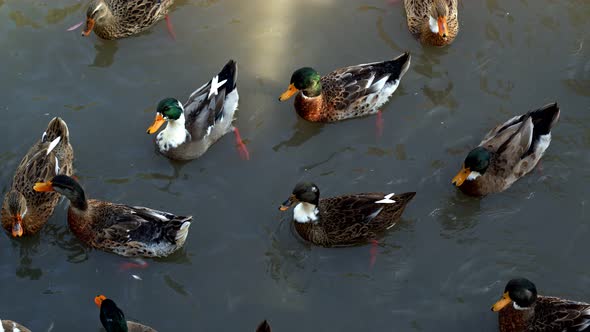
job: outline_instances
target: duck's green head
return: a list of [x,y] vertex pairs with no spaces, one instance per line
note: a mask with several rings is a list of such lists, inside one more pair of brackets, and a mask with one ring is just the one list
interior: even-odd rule
[[307,97],[315,97],[320,95],[322,90],[320,79],[321,79],[320,75],[312,68],[308,67],[304,67],[299,69],[293,73],[291,79],[290,84],[288,88],[279,98],[280,101],[284,101],[288,99],[300,91]]
[[491,154],[488,150],[483,147],[477,147],[469,152],[465,160],[462,168],[460,172],[453,178],[452,183],[458,187],[462,185],[464,181],[469,180],[474,180],[485,173],[490,163]]
[[492,306],[492,311],[496,312],[502,310],[504,307],[513,302],[513,306],[517,309],[525,309],[531,307],[537,299],[537,292],[536,287],[530,280],[523,278],[516,278],[518,279],[513,279],[508,282],[505,288],[502,298]]
[[167,98],[160,101],[158,105],[157,110],[156,117],[153,124],[147,129],[147,133],[150,134],[157,132],[160,127],[167,121],[172,121],[177,120],[184,114],[184,109],[181,103],[177,99],[171,98]]
[[94,301],[96,305],[100,308],[100,320],[103,326],[107,332],[127,332],[128,330],[127,324],[124,313],[117,306],[113,300],[107,299],[104,295],[100,295],[95,297]]

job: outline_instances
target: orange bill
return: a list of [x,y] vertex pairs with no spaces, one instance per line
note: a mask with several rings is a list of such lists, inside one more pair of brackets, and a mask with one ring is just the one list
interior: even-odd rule
[[293,83],[291,83],[288,88],[284,93],[283,92],[279,98],[279,101],[283,101],[287,100],[297,93],[299,90],[295,87]]
[[46,181],[48,182],[39,182],[34,185],[33,189],[38,192],[47,192],[54,191],[51,181]]
[[107,299],[106,298],[104,295],[99,295],[94,298],[94,300],[95,304],[100,308],[103,301]]
[[297,199],[293,196],[295,195],[291,195],[285,202],[283,202],[279,208],[280,211],[285,211],[289,209],[293,204],[296,200]]
[[506,306],[512,302],[512,301],[507,291],[503,295],[502,299],[501,299],[495,303],[492,307],[492,311],[497,312],[501,310]]
[[90,34],[93,29],[95,24],[95,20],[92,18],[87,18],[86,21],[86,27],[84,31],[82,33],[83,36],[87,36]]
[[446,39],[447,35],[448,37],[447,28],[447,22],[446,17],[442,16],[438,18],[437,23],[438,21],[439,35],[442,37]]
[[166,121],[163,116],[159,113],[157,113],[153,124],[147,129],[147,133],[150,134],[154,134],[165,122]]
[[466,168],[463,166],[460,172],[452,179],[452,183],[458,187],[461,186],[468,177],[471,172],[470,168]]
[[12,232],[11,232],[13,237],[21,237],[23,234],[22,222],[22,218],[20,214],[16,216],[16,221],[13,223],[12,228]]

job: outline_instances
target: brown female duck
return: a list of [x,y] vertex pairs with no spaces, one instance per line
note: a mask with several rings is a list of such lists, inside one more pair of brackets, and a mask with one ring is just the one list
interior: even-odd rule
[[492,310],[499,313],[499,331],[502,332],[577,332],[590,331],[590,304],[586,303],[567,300],[555,297],[541,296],[537,295],[537,290],[534,284],[530,281],[523,278],[510,280],[506,285],[502,299],[501,299],[493,305]]
[[352,245],[366,243],[375,239],[377,235],[392,227],[397,223],[410,200],[415,196],[415,192],[410,192],[397,195],[380,193],[363,193],[320,199],[319,187],[312,183],[304,182],[296,185],[291,195],[280,207],[280,211],[286,211],[295,203],[293,222],[296,230],[302,238],[314,244],[326,247]]
[[491,130],[476,148],[470,151],[465,160],[461,171],[451,180],[463,193],[474,196],[483,196],[490,193],[501,192],[507,189],[517,180],[534,169],[551,142],[551,129],[559,119],[560,111],[556,103],[552,103],[541,108],[513,118]]
[[312,68],[306,67],[297,70],[292,75],[289,87],[278,99],[283,102],[296,94],[295,103],[295,111],[304,119],[313,122],[331,122],[373,114],[379,111],[379,107],[385,103],[398,87],[401,79],[409,67],[411,58],[409,53],[405,53],[392,60],[363,64],[342,68],[322,77]]
[[58,175],[51,180],[43,183],[37,183],[33,189],[40,192],[48,192],[55,191],[70,199],[70,206],[68,212],[68,224],[73,233],[83,242],[92,247],[130,257],[165,257],[180,249],[185,243],[192,217],[177,216],[169,213],[143,207],[130,206],[91,199],[87,200],[83,188],[73,179],[64,175]]
[[31,330],[18,323],[11,320],[0,320],[0,332],[31,332]]
[[123,312],[116,304],[113,300],[107,298],[103,295],[95,296],[94,302],[100,309],[100,321],[107,332],[157,332],[155,329],[137,322],[127,321]]
[[93,31],[101,38],[109,40],[127,37],[143,31],[151,27],[166,16],[174,0],[91,0],[86,15],[86,27],[82,34],[83,36],[87,36]]
[[55,193],[47,195],[35,192],[32,186],[39,181],[46,181],[58,174],[64,174],[71,175],[73,171],[73,150],[69,142],[69,132],[66,123],[59,118],[53,118],[49,123],[47,128],[40,139],[31,147],[18,166],[14,175],[11,187],[5,196],[1,212],[3,228],[15,237],[36,234],[48,220],[59,200],[59,194]]
[[458,13],[457,0],[404,0],[405,7],[407,18],[407,22],[410,32],[418,37],[422,43],[435,46],[444,46],[450,44],[455,38],[459,31]]

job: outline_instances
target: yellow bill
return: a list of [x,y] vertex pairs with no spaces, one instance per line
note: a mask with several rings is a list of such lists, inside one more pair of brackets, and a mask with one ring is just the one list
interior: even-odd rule
[[463,166],[459,173],[452,179],[452,183],[458,187],[461,186],[468,177],[471,172],[470,168],[466,168]]
[[512,301],[507,291],[503,295],[502,299],[501,299],[495,303],[492,307],[492,311],[497,312],[501,310],[506,306],[512,302]]
[[280,97],[279,96],[279,101],[283,101],[287,100],[297,93],[299,90],[295,87],[293,83],[291,83],[286,91],[282,93]]
[[158,131],[158,130],[165,122],[166,121],[163,116],[159,113],[157,113],[156,117],[152,125],[147,129],[147,133],[149,134],[153,134]]

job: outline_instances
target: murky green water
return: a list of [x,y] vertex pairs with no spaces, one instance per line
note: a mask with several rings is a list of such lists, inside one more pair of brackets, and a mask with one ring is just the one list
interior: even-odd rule
[[[496,315],[488,311],[509,278],[518,275],[533,279],[542,293],[589,301],[587,253],[590,249],[588,219],[590,143],[590,2],[583,0],[513,0],[461,1],[460,11],[461,32],[452,47],[440,49],[424,48],[407,32],[402,4],[376,0],[217,0],[178,0],[172,15],[178,40],[171,40],[163,23],[136,37],[110,43],[64,30],[82,19],[86,5],[75,0],[0,0],[0,115],[0,186],[5,193],[17,164],[31,144],[39,138],[51,116],[60,116],[68,122],[76,155],[75,170],[90,197],[163,209],[196,217],[184,250],[166,259],[151,261],[147,270],[119,271],[123,258],[83,247],[66,227],[66,203],[62,203],[39,236],[16,241],[3,234],[0,240],[0,318],[17,320],[36,331],[96,331],[101,328],[93,297],[100,292],[116,300],[130,319],[140,320],[162,331],[253,331],[259,320],[268,319],[277,331],[497,331]],[[400,224],[383,238],[375,267],[369,270],[369,248],[325,249],[307,246],[296,238],[288,225],[289,216],[276,210],[298,180],[314,180],[326,195],[366,191],[418,191]],[[310,124],[298,118],[290,103],[278,103],[277,96],[287,87],[292,70],[308,64],[323,73],[342,66],[391,58],[406,50],[412,51],[412,65],[393,98],[384,108],[384,133],[376,138],[374,116],[330,125]],[[241,161],[229,134],[200,159],[184,164],[173,163],[155,153],[152,139],[144,131],[152,122],[156,103],[166,95],[182,99],[216,73],[230,57],[238,61],[240,102],[236,121],[253,159]],[[497,123],[556,99],[563,113],[541,167],[504,193],[479,200],[463,196],[449,184],[466,153]]]

